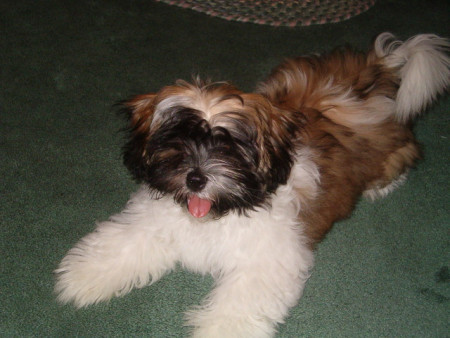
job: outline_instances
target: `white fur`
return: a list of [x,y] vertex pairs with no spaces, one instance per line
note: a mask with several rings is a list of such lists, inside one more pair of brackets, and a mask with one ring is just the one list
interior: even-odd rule
[[364,100],[356,98],[351,88],[345,90],[339,85],[333,84],[332,86],[324,87],[324,90],[329,92],[326,99],[320,102],[320,109],[325,116],[338,123],[348,127],[353,127],[356,125],[375,125],[380,123],[395,114],[395,102],[390,98],[382,96],[376,96]]
[[[303,226],[298,218],[299,211],[317,194],[320,177],[319,170],[312,160],[313,153],[304,147],[299,153],[287,184],[279,187],[271,199],[271,207],[249,212],[249,218],[232,212],[219,219],[195,219],[169,196],[155,200],[145,186],[133,195],[123,211],[98,225],[95,231],[87,235],[69,251],[56,270],[57,278],[55,289],[61,302],[73,302],[78,308],[128,293],[134,287],[141,287],[155,282],[179,263],[189,270],[214,276],[216,286],[201,305],[188,312],[186,317],[194,337],[269,337],[275,334],[277,324],[282,323],[290,308],[296,304],[301,295],[313,263],[313,253],[303,233]],[[449,47],[448,41],[433,35],[419,35],[405,42],[392,41],[392,35],[386,33],[379,36],[375,44],[375,51],[387,67],[397,70],[401,81],[396,101],[378,98],[362,102],[354,99],[350,91],[336,96],[334,100],[324,101],[326,115],[344,125],[377,123],[390,114],[396,114],[398,120],[405,122],[422,110],[449,85],[449,59],[445,52]],[[227,122],[215,115],[234,105],[239,111],[242,101],[230,98],[227,102],[209,97],[207,92],[199,92],[191,88],[181,96],[174,96],[158,103],[153,121],[161,122],[168,110],[179,105],[187,105],[205,112],[205,118],[218,124]],[[365,194],[370,197],[384,196],[395,188],[405,179],[401,177],[385,187],[376,187]],[[367,121],[366,112],[376,112],[377,117]],[[345,106],[346,114],[341,110],[337,103]],[[364,114],[359,113],[364,105]],[[330,84],[324,89],[332,89]]]
[[[184,82],[180,82],[180,85],[185,86],[185,90],[182,95],[172,95],[159,102],[156,107],[151,126],[157,125],[159,123],[164,120],[166,113],[172,109],[179,106],[188,107],[202,112],[204,119],[212,123],[213,126],[220,125],[224,126],[223,121],[213,121],[213,117],[222,112],[238,111],[243,108],[242,102],[233,97],[223,101],[222,97],[218,97],[207,92],[204,88],[200,88]],[[216,123],[213,122],[222,122],[222,124]]]
[[423,34],[412,37],[405,42],[395,40],[393,35],[389,33],[384,33],[379,35],[375,42],[374,48],[378,57],[384,58],[383,63],[389,68],[397,68],[399,76],[401,80],[396,99],[396,117],[399,121],[404,122],[408,121],[416,115],[428,107],[431,102],[440,94],[444,92],[450,83],[450,59],[448,55],[450,44],[448,40],[432,34]]
[[408,174],[408,170],[406,172],[402,174],[396,179],[390,182],[388,185],[369,189],[363,192],[363,196],[373,201],[379,198],[383,198],[395,190],[406,182]]
[[271,209],[261,209],[250,213],[250,218],[232,213],[217,220],[196,220],[169,197],[154,201],[144,186],[132,197],[124,210],[107,221],[100,223],[95,231],[85,237],[69,251],[56,271],[57,277],[56,291],[61,302],[74,302],[77,307],[81,307],[127,293],[134,287],[142,287],[157,280],[179,262],[187,269],[204,274],[209,273],[216,279],[215,287],[203,304],[187,314],[188,323],[193,329],[192,336],[197,337],[269,337],[274,335],[276,324],[283,322],[289,310],[298,301],[313,264],[313,253],[307,244],[297,217],[303,202],[297,195],[299,190],[305,191],[305,198],[313,198],[317,190],[319,175],[318,169],[311,160],[309,152],[306,148],[299,156],[287,185],[281,186],[274,195]]

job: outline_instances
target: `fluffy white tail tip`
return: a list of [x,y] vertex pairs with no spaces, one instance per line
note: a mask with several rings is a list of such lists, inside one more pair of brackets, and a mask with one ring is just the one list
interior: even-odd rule
[[425,110],[428,106],[438,95],[443,93],[450,86],[450,59],[448,55],[450,48],[450,43],[447,39],[431,34],[422,34],[413,37],[404,42],[396,40],[392,34],[388,33],[382,33],[377,38],[374,45],[375,52],[378,57],[383,58],[384,63],[387,67],[397,69],[400,80],[400,86],[397,94],[396,103],[396,118],[402,122],[406,122],[421,112]]

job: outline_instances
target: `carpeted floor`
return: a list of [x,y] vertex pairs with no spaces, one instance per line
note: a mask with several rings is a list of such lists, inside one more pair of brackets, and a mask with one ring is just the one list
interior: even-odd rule
[[[223,20],[192,11],[146,0],[47,1],[3,0],[0,4],[0,230],[0,336],[12,337],[113,337],[117,336],[184,337],[188,331],[183,326],[183,312],[203,299],[211,285],[211,279],[178,270],[154,284],[108,303],[79,310],[57,304],[54,297],[52,272],[68,249],[80,238],[94,228],[95,220],[102,220],[120,210],[135,187],[121,162],[122,121],[111,107],[114,103],[131,95],[155,90],[180,78],[189,79],[193,73],[219,80],[230,80],[247,91],[284,57],[327,50],[338,44],[349,43],[364,49],[377,33],[388,30],[403,38],[428,31],[449,37],[450,5],[449,1],[380,0],[367,12],[341,23],[292,28],[257,25]],[[415,127],[419,141],[423,144],[424,160],[411,173],[407,184],[385,199],[372,204],[362,200],[352,218],[338,224],[318,248],[316,266],[302,300],[279,330],[279,337],[448,337],[450,330],[450,265],[449,227],[450,129],[449,120],[450,100],[444,97]]]

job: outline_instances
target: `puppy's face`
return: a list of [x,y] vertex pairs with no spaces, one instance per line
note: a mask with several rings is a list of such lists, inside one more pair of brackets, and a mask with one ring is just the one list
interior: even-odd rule
[[270,193],[274,191],[279,184],[286,182],[292,162],[291,157],[293,135],[295,128],[294,123],[285,116],[277,113],[267,100],[256,94],[245,94],[228,84],[190,84],[179,81],[176,85],[163,88],[159,93],[138,96],[124,104],[130,118],[130,139],[125,147],[124,162],[137,180],[146,182],[156,196],[170,194],[178,204],[185,208],[195,217],[203,217],[207,215],[219,217],[233,210],[242,213],[265,204]]

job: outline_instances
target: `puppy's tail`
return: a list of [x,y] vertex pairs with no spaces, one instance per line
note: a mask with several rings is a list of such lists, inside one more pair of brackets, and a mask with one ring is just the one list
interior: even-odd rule
[[450,60],[448,53],[450,46],[450,41],[432,34],[422,34],[413,37],[404,42],[395,39],[393,35],[389,33],[382,33],[375,39],[374,48],[376,54],[382,61],[386,67],[391,68],[396,72],[400,80],[400,85],[396,99],[396,118],[402,122],[406,122],[413,118],[428,107],[428,106],[438,95],[443,93],[450,86]]

